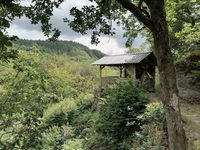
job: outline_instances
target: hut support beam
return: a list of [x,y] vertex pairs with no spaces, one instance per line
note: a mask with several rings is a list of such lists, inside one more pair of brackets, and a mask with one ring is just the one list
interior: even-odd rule
[[102,90],[102,71],[105,66],[100,65],[100,87]]
[[120,72],[120,78],[122,78],[122,74],[123,68],[122,66],[119,66]]
[[133,68],[133,79],[136,80],[136,65],[134,65]]

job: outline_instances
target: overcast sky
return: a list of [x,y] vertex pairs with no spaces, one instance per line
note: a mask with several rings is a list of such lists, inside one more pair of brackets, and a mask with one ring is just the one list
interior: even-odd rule
[[[86,4],[92,4],[86,0],[77,0],[67,1],[65,0],[62,4],[60,8],[55,10],[54,12],[54,16],[51,18],[51,22],[54,27],[58,28],[62,32],[60,37],[58,38],[61,40],[75,41],[87,46],[92,49],[97,49],[107,54],[113,55],[114,54],[120,54],[124,53],[127,49],[126,50],[125,45],[126,39],[122,37],[123,33],[122,29],[118,27],[117,30],[116,34],[112,37],[108,36],[101,36],[100,39],[101,43],[96,46],[97,45],[93,45],[89,42],[91,41],[90,34],[86,35],[82,35],[73,31],[73,30],[68,27],[66,23],[63,22],[63,18],[69,17],[69,11],[73,6],[77,6],[79,8]],[[11,35],[16,35],[20,38],[22,39],[45,40],[46,38],[41,31],[40,26],[41,25],[32,25],[28,19],[24,17],[20,18],[22,19],[17,19],[12,23],[10,28],[7,30],[10,36]],[[140,37],[137,37],[133,44],[134,47],[139,47],[144,41],[144,39]],[[25,1],[21,0],[24,5],[28,5],[29,1]]]

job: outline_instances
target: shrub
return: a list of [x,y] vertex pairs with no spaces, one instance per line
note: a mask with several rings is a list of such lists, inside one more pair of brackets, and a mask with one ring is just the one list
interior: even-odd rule
[[108,89],[104,92],[103,100],[100,106],[101,108],[99,113],[100,113],[97,130],[98,135],[96,139],[97,143],[95,143],[96,145],[98,142],[104,147],[106,147],[106,149],[119,150],[123,150],[129,149],[128,145],[123,142],[127,141],[135,132],[140,130],[143,123],[143,122],[142,118],[137,117],[144,113],[147,104],[149,100],[148,99],[146,93],[139,83],[131,80],[128,81],[125,81],[117,83],[116,85]]
[[66,99],[62,101],[61,101],[58,103],[50,104],[46,110],[45,110],[43,114],[43,118],[42,118],[45,123],[50,126],[56,125],[60,126],[68,123],[68,116],[71,111],[76,109],[76,104],[73,99]]
[[199,70],[200,64],[200,51],[198,50],[196,51],[194,51],[186,54],[186,56],[179,60],[175,63],[176,69],[179,72],[184,72],[185,74],[190,73],[194,70]]
[[164,118],[164,110],[161,104],[162,103],[157,103],[157,102],[155,103],[151,103],[147,105],[146,110],[143,116],[143,119],[148,122],[159,122],[159,123],[163,122]]
[[82,141],[83,143],[83,139],[74,139],[72,140],[71,140],[67,142],[63,145],[63,150],[83,150],[82,146],[83,147]]
[[83,137],[87,134],[86,130],[90,128],[90,127],[94,125],[94,124],[97,119],[96,119],[98,115],[97,113],[92,112],[91,108],[92,106],[92,96],[91,94],[88,94],[84,95],[80,95],[78,99],[76,100],[77,108],[72,110],[69,114],[68,119],[69,119],[69,123],[74,126],[76,130],[75,133],[80,136]]
[[163,130],[164,112],[162,105],[159,103],[151,103],[147,105],[145,113],[141,116],[147,124],[143,125],[143,130],[134,135],[133,139],[132,139],[134,144],[131,145],[133,145],[131,149],[132,150],[144,150],[148,149],[153,150],[162,150],[166,149],[167,141],[167,139],[165,131]]

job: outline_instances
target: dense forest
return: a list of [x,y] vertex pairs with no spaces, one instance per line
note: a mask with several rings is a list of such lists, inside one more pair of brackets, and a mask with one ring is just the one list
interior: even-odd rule
[[[92,118],[95,117],[90,110],[94,88],[97,84],[97,70],[89,64],[99,56],[90,57],[86,55],[87,61],[80,59],[81,62],[74,61],[71,56],[66,53],[59,54],[54,51],[54,52],[49,53],[45,51],[49,45],[44,40],[42,45],[46,45],[45,49],[38,49],[35,41],[34,46],[32,47],[20,44],[20,46],[24,48],[19,50],[18,58],[8,63],[1,63],[1,83],[0,88],[1,110],[0,136],[1,134],[0,145],[0,149],[70,149],[79,149],[82,147],[83,135],[83,130],[90,127],[93,123]],[[73,44],[73,46],[65,44],[65,46],[73,47],[83,53],[85,52],[85,49],[79,49],[76,47],[83,45],[77,44]],[[30,43],[30,41],[19,41],[22,42]],[[60,47],[64,46],[61,42]],[[76,54],[75,57],[79,58]],[[59,47],[57,44],[57,50]],[[29,48],[28,52],[26,48]]]
[[45,52],[52,53],[62,54],[66,54],[72,58],[70,59],[75,59],[80,60],[82,61],[92,59],[90,58],[97,59],[98,59],[104,56],[105,54],[97,50],[92,50],[85,46],[79,43],[70,41],[55,41],[55,42],[36,40],[18,40],[14,42],[14,47],[17,48],[27,50],[31,50],[31,48],[36,47],[41,50]]

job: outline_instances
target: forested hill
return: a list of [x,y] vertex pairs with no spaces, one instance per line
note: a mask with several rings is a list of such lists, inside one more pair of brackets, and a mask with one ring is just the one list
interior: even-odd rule
[[83,59],[83,60],[92,58],[97,59],[98,59],[104,56],[105,54],[99,51],[94,49],[90,49],[87,47],[79,43],[71,41],[58,41],[54,42],[39,40],[19,40],[15,42],[14,43],[15,47],[20,48],[27,50],[31,50],[34,47],[36,47],[41,50],[46,52],[59,53],[65,53],[69,56],[75,59]]

